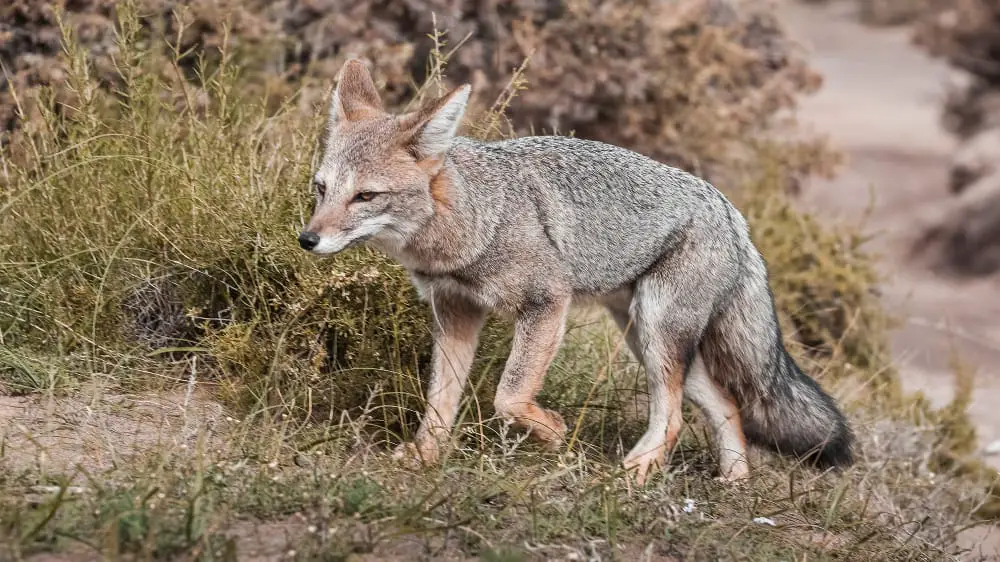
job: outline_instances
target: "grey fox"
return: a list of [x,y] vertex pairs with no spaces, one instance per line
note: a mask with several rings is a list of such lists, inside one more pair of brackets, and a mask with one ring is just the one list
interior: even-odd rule
[[746,441],[826,467],[851,465],[853,433],[832,399],[797,366],[784,347],[763,258],[751,240],[746,220],[721,192],[702,179],[620,147],[571,137],[539,136],[485,143],[456,135],[471,91],[465,84],[407,114],[387,114],[367,67],[357,59],[346,62],[332,97],[324,155],[314,177],[315,209],[299,239],[301,247],[318,255],[334,254],[364,241],[401,263],[433,311],[434,343],[426,412],[413,442],[401,445],[394,454],[435,463],[454,423],[485,316],[492,311],[514,318],[513,346],[495,395],[496,414],[550,447],[559,448],[567,430],[563,417],[535,401],[547,370],[561,342],[570,302],[584,299],[601,302],[624,331],[631,350],[647,371],[650,397],[648,429],[623,460],[641,485],[675,445],[682,423],[682,396],[691,400],[713,425],[723,479],[738,479],[747,476]]

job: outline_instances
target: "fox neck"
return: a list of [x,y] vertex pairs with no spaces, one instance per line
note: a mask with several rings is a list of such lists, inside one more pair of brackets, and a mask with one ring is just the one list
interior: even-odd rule
[[478,260],[488,246],[495,233],[500,214],[502,193],[482,193],[475,182],[466,180],[459,162],[449,154],[430,182],[430,192],[433,202],[433,213],[427,221],[411,235],[401,247],[385,250],[410,271],[434,275],[442,275],[462,268]]

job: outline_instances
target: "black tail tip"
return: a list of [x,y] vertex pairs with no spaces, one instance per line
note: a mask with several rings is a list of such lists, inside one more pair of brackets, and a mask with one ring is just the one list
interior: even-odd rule
[[836,433],[824,441],[803,457],[806,462],[819,469],[835,469],[840,470],[845,469],[853,465],[855,461],[853,449],[854,436],[849,427],[845,424],[839,426]]

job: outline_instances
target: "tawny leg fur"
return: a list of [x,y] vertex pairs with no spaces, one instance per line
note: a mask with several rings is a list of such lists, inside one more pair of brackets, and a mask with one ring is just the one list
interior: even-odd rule
[[396,452],[396,457],[417,458],[427,463],[435,463],[439,459],[441,446],[448,437],[454,424],[478,343],[479,334],[485,319],[485,311],[473,303],[458,297],[432,295],[432,317],[434,340],[431,375],[427,395],[427,409],[413,442],[401,445]]
[[665,465],[665,456],[676,444],[682,424],[682,403],[686,352],[682,347],[661,336],[659,318],[649,310],[643,311],[640,305],[637,315],[631,315],[620,307],[609,307],[610,312],[624,333],[630,348],[647,372],[649,392],[649,419],[647,431],[626,456],[624,462],[626,470],[633,472],[638,485],[644,484],[649,475]]
[[567,428],[562,416],[554,411],[541,408],[536,401],[536,395],[541,390],[545,375],[558,350],[564,334],[566,319],[570,301],[567,296],[551,299],[522,311],[516,319],[512,349],[496,392],[495,407],[497,415],[518,428],[527,430],[533,438],[543,443],[550,449],[557,449],[563,442]]
[[717,384],[708,371],[699,352],[685,380],[685,394],[704,414],[707,421],[711,426],[718,451],[720,477],[725,480],[733,481],[742,479],[748,476],[749,470],[746,453],[746,442],[742,428],[738,406],[727,392]]
[[666,464],[666,453],[671,452],[676,444],[682,424],[683,372],[685,367],[680,357],[681,351],[665,349],[666,345],[647,348],[644,364],[648,365],[647,374],[649,385],[649,420],[647,430],[626,456],[624,462],[626,470],[634,473],[638,485],[643,485],[648,477]]

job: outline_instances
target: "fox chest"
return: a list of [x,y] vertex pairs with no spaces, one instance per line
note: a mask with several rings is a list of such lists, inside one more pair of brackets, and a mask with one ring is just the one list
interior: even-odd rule
[[489,310],[502,310],[508,308],[512,294],[493,279],[489,277],[474,277],[450,274],[442,275],[429,275],[412,272],[411,279],[418,293],[423,300],[431,302],[442,302],[451,299],[463,299],[474,303]]

